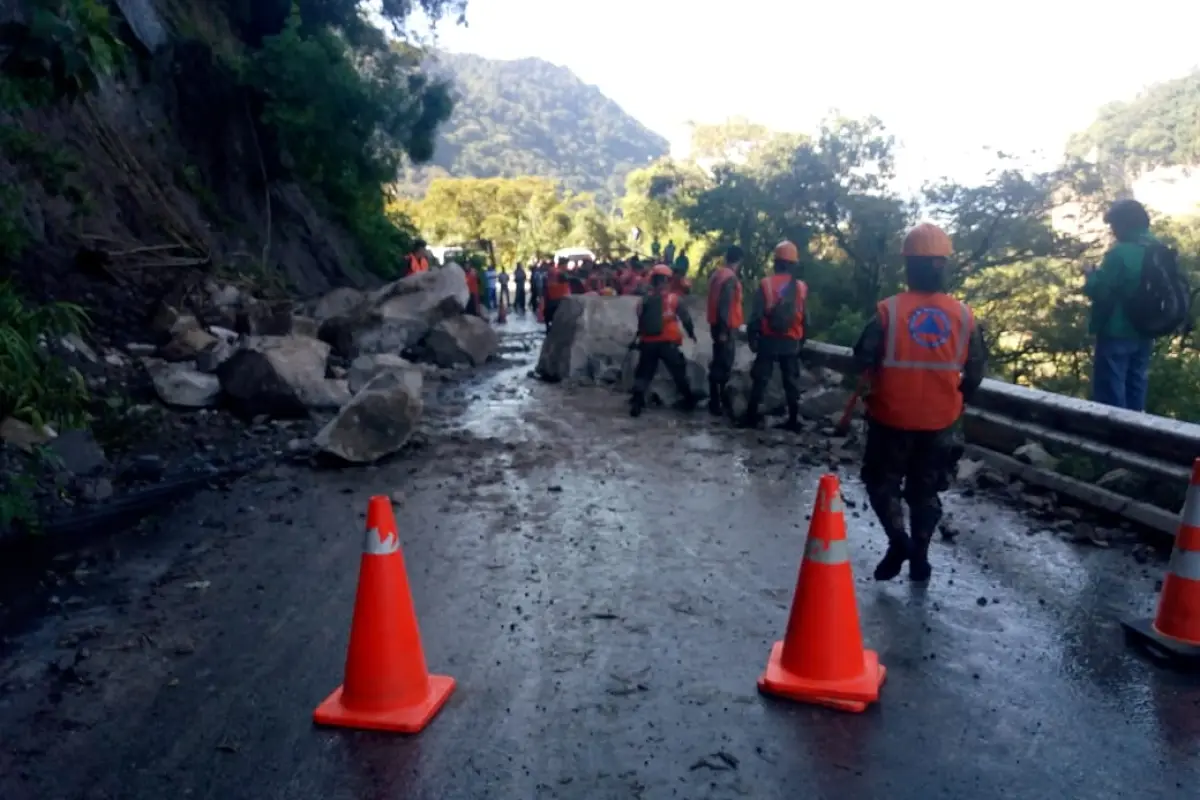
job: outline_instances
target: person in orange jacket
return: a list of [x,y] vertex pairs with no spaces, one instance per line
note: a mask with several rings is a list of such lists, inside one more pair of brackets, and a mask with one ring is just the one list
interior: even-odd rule
[[479,280],[477,270],[469,264],[464,269],[465,277],[469,295],[468,301],[466,309],[466,313],[478,316],[480,315],[479,289]]
[[671,290],[681,295],[687,295],[691,293],[691,282],[687,277],[687,273],[690,265],[686,255],[680,254],[675,260],[674,264],[670,265],[672,269]]
[[649,289],[638,305],[638,337],[640,352],[635,370],[630,410],[630,415],[637,418],[645,407],[647,391],[654,378],[660,361],[665,365],[673,380],[681,398],[677,406],[683,410],[693,410],[700,399],[691,389],[688,381],[686,361],[681,350],[684,330],[692,341],[696,341],[693,322],[680,295],[669,290],[671,270],[663,264],[652,269]]
[[808,285],[798,277],[800,265],[799,250],[793,242],[785,240],[777,245],[773,252],[774,274],[761,280],[753,299],[750,317],[747,323],[748,342],[756,355],[751,371],[752,384],[745,414],[739,422],[740,427],[756,428],[760,420],[758,409],[763,399],[775,365],[779,364],[787,405],[788,419],[781,427],[795,431],[801,430],[799,419],[799,380],[800,351],[804,341],[804,326]]
[[429,267],[428,255],[426,249],[426,242],[420,238],[414,241],[412,250],[408,255],[404,256],[402,270],[404,277],[414,274],[428,271]]
[[743,256],[743,250],[735,245],[726,250],[724,265],[711,275],[708,282],[707,317],[712,339],[712,357],[709,370],[709,412],[716,417],[732,411],[732,405],[727,394],[727,386],[732,374],[736,351],[734,335],[743,323],[743,290],[738,274]]
[[544,320],[547,331],[551,329],[554,317],[562,299],[571,294],[571,288],[568,282],[567,258],[559,258],[557,265],[552,264],[547,272],[545,284],[545,305]]
[[[902,245],[908,290],[881,301],[854,348],[855,365],[870,378],[870,389],[866,396],[867,438],[861,476],[871,505],[888,537],[888,550],[874,571],[875,580],[895,579],[907,559],[911,580],[924,583],[932,576],[927,551],[943,512],[938,494],[949,486],[949,476],[962,452],[959,422],[964,405],[981,383],[986,370],[987,349],[971,308],[945,292],[947,266],[953,251],[950,237],[939,227],[923,222],[908,233]],[[906,533],[902,499],[908,501],[912,538]]]

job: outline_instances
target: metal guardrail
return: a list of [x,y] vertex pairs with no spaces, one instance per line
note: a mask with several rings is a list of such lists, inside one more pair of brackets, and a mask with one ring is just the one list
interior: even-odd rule
[[[968,455],[1014,477],[1070,497],[1082,503],[1172,536],[1176,533],[1179,508],[1185,495],[1194,459],[1200,456],[1200,425],[1112,407],[986,378],[964,413],[964,426],[968,441]],[[1020,461],[1010,453],[1029,440],[1039,442],[1055,453],[1075,453],[1112,468],[1120,467],[1144,479],[1140,485],[1153,484],[1154,492],[1133,497]],[[851,375],[855,372],[851,349],[811,341],[805,345],[805,362]]]

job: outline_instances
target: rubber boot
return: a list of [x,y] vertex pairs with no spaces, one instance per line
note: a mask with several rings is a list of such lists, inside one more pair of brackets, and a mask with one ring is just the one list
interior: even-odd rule
[[799,412],[798,407],[789,406],[788,413],[788,420],[778,425],[777,428],[800,434],[804,430],[799,418]]
[[643,392],[634,392],[631,398],[630,405],[630,416],[635,418],[640,416],[645,406],[645,397]]
[[738,428],[747,429],[753,429],[758,427],[761,418],[756,407],[752,405],[747,407],[747,409],[743,416],[738,420],[736,424]]
[[734,403],[734,390],[727,384],[720,386],[720,397],[723,413],[732,420],[735,416]]
[[912,543],[909,537],[902,532],[896,533],[888,532],[889,543],[888,548],[883,558],[874,569],[874,579],[878,581],[889,581],[898,576],[901,571],[904,562],[910,558]]
[[722,402],[722,388],[716,380],[709,379],[709,388],[708,409],[710,414],[715,417],[719,417],[723,415]]
[[689,390],[688,393],[675,403],[674,407],[678,410],[686,412],[690,412],[694,410],[700,402],[701,396],[698,394]]
[[925,583],[930,580],[932,569],[927,557],[931,539],[931,536],[924,534],[918,534],[914,532],[909,563],[909,576],[911,581],[917,583]]

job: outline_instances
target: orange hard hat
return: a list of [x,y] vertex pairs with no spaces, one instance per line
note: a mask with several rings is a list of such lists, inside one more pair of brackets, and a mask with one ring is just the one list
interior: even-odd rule
[[652,269],[650,273],[651,276],[659,276],[669,278],[673,277],[673,272],[666,264],[657,264]]
[[909,231],[904,240],[901,253],[906,257],[934,257],[949,258],[953,252],[951,239],[941,228],[931,223],[921,223]]
[[800,259],[797,246],[789,240],[784,240],[774,247],[774,259],[792,263],[798,263]]

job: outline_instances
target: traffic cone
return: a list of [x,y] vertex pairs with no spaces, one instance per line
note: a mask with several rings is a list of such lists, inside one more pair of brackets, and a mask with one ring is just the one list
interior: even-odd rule
[[497,320],[497,324],[505,324],[507,320],[507,311],[506,307],[505,296],[501,293],[499,300]]
[[369,500],[366,535],[346,662],[344,683],[314,711],[314,722],[321,725],[412,733],[420,732],[440,710],[455,687],[454,678],[428,674],[391,503],[387,497],[377,495]]
[[880,689],[886,677],[886,668],[879,663],[877,652],[864,649],[859,622],[839,485],[836,476],[828,474],[821,477],[795,594],[784,639],[773,646],[765,672],[757,681],[760,691],[794,700],[855,712],[863,712],[869,703],[878,701]]
[[1200,457],[1194,461],[1190,482],[1166,576],[1163,583],[1156,614],[1153,621],[1144,619],[1121,621],[1130,638],[1156,654],[1181,665],[1200,666]]

